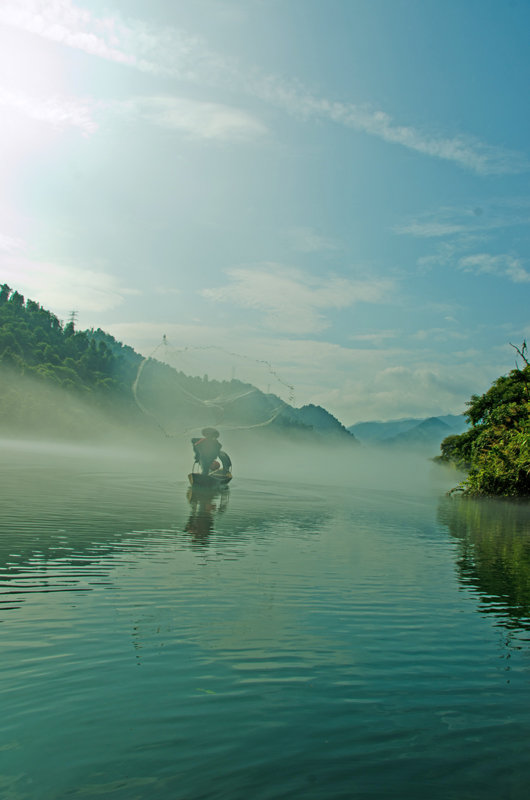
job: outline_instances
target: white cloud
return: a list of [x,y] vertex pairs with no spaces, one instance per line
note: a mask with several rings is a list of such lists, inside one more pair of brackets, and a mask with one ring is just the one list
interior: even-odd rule
[[529,207],[530,197],[509,197],[502,199],[482,201],[481,205],[471,203],[461,207],[444,207],[435,212],[423,214],[416,219],[393,227],[394,232],[429,239],[435,239],[434,251],[418,258],[417,263],[421,269],[429,269],[433,267],[452,267],[456,266],[465,271],[477,274],[492,274],[505,277],[516,283],[527,283],[530,279],[530,274],[518,256],[505,254],[493,255],[483,252],[475,252],[480,248],[489,247],[496,238],[500,243],[503,232],[515,227],[527,228],[530,221]]
[[328,327],[328,322],[322,312],[326,309],[343,309],[359,302],[377,303],[383,301],[388,295],[391,285],[389,280],[354,281],[336,276],[314,278],[306,275],[300,271],[275,264],[267,264],[255,269],[237,268],[227,271],[230,284],[218,288],[204,289],[200,294],[212,300],[264,312],[267,325],[275,330],[299,334],[318,332]]
[[520,226],[528,226],[530,219],[529,207],[530,199],[526,197],[514,197],[501,200],[483,200],[479,203],[472,203],[459,207],[443,207],[431,212],[425,213],[410,221],[394,226],[393,231],[398,234],[424,238],[438,238],[456,236],[462,239],[461,234],[484,234],[495,230]]
[[0,233],[0,252],[11,254],[19,253],[25,249],[25,244],[23,240],[19,238]]
[[123,51],[117,46],[121,34],[116,30],[112,18],[98,19],[92,16],[90,12],[77,7],[69,0],[8,0],[4,0],[0,9],[0,22],[89,53],[104,58],[127,64],[134,64],[134,56]]
[[408,234],[417,237],[423,237],[427,238],[438,237],[442,237],[456,234],[465,230],[465,226],[460,224],[454,224],[434,221],[428,222],[421,222],[417,221],[406,225],[396,226],[393,231],[399,234]]
[[381,330],[376,332],[352,335],[350,338],[352,341],[365,342],[371,345],[378,347],[384,344],[386,341],[396,339],[400,336],[399,332],[395,330]]
[[507,277],[515,283],[526,283],[530,282],[530,273],[524,268],[520,259],[507,254],[493,255],[486,253],[481,253],[459,258],[458,265],[462,270],[478,274],[489,274]]
[[[410,366],[403,363],[399,365],[364,369],[357,371],[354,380],[348,380],[341,388],[334,401],[339,414],[347,425],[360,421],[394,419],[406,417],[423,417],[451,413],[463,413],[465,405],[472,393],[485,391],[503,369],[501,365],[479,363],[476,355],[470,354],[462,363],[438,364],[434,358],[429,366],[422,364]],[[322,405],[332,401],[323,394]]]
[[[445,342],[451,340],[468,339],[468,333],[445,328],[435,327],[437,328],[421,329],[414,333],[411,338],[419,341],[440,342]],[[449,321],[454,321],[449,318],[445,317]]]
[[177,288],[171,286],[165,285],[155,285],[154,290],[157,294],[166,295],[181,295],[181,290]]
[[195,138],[241,141],[262,136],[267,132],[266,127],[254,116],[238,108],[218,103],[199,101],[177,96],[162,96],[140,97],[129,101],[113,103],[97,103],[90,99],[79,100],[57,95],[46,97],[38,97],[7,90],[0,86],[0,108],[4,108],[4,126],[6,122],[5,113],[18,114],[35,121],[44,123],[57,131],[70,127],[78,128],[85,134],[92,134],[99,128],[94,115],[101,111],[123,113],[142,119],[157,126],[181,132]]
[[530,282],[530,273],[522,265],[520,259],[514,258],[510,258],[509,262],[506,266],[505,271],[506,276],[510,278],[515,283],[525,283]]
[[3,280],[28,297],[60,313],[75,309],[79,311],[97,312],[108,311],[120,305],[127,294],[132,294],[133,290],[120,286],[116,278],[104,272],[49,262],[33,260],[20,256],[7,256],[0,260],[0,273]]
[[[488,349],[487,353],[469,349],[456,352],[449,363],[441,363],[435,349],[412,350],[390,343],[381,348],[347,347],[330,342],[308,338],[275,337],[256,333],[256,328],[235,323],[225,327],[161,322],[132,322],[105,326],[112,334],[144,354],[167,359],[170,364],[188,374],[201,375],[207,372],[211,377],[231,378],[230,364],[237,363],[235,377],[266,389],[271,382],[270,390],[287,400],[286,383],[294,386],[294,405],[321,404],[347,426],[361,420],[392,419],[408,416],[422,417],[447,413],[462,413],[471,394],[487,390],[495,378],[510,368],[512,362],[508,347]],[[274,383],[267,363],[284,383]],[[161,341],[165,334],[169,344],[166,351]]]
[[67,46],[116,63],[134,67],[145,72],[176,77],[181,79],[194,80],[198,73],[204,73],[205,69],[213,73],[221,67],[221,62],[215,54],[209,54],[207,46],[201,38],[174,28],[155,27],[137,19],[124,20],[118,13],[97,17],[89,11],[78,7],[70,0],[4,0],[0,10],[0,22]]
[[309,227],[292,228],[288,233],[287,237],[291,247],[295,250],[300,252],[307,253],[338,250],[338,246],[337,242],[330,238],[323,236]]
[[366,108],[347,102],[333,101],[313,96],[297,84],[284,82],[273,76],[266,79],[254,79],[250,85],[254,94],[300,117],[328,119],[337,123],[421,153],[456,163],[460,166],[480,174],[502,174],[519,173],[530,168],[528,160],[523,154],[488,145],[474,137],[462,135],[448,137],[433,135],[411,126],[395,124],[390,115],[383,111]]
[[[343,384],[345,375],[357,375],[378,366],[383,367],[387,358],[396,357],[397,351],[382,353],[368,349],[349,348],[333,343],[309,339],[295,339],[257,334],[255,328],[235,323],[224,327],[209,326],[202,323],[142,322],[129,322],[105,326],[119,340],[126,342],[145,355],[151,355],[188,374],[197,375],[208,373],[211,378],[227,379],[233,375],[242,381],[252,383],[266,391],[270,390],[290,403],[288,387],[294,386],[294,405],[316,402],[322,392],[330,393]],[[162,343],[165,335],[167,346]]]
[[235,62],[211,51],[201,38],[178,29],[156,27],[134,19],[125,21],[118,16],[95,17],[90,12],[78,8],[69,0],[5,0],[0,12],[0,21],[103,58],[153,73],[201,83],[211,87],[241,90],[298,117],[325,119],[420,153],[449,161],[479,174],[500,174],[519,173],[530,168],[528,160],[524,155],[486,144],[471,136],[440,136],[423,131],[416,126],[397,124],[388,113],[344,102],[314,96],[299,82],[285,80],[273,75],[263,77]]
[[221,104],[194,100],[188,98],[171,96],[137,98],[122,105],[125,110],[131,111],[156,125],[185,133],[191,136],[207,139],[241,140],[263,135],[266,131],[265,126],[253,116],[237,108]]
[[[56,129],[63,129],[69,127],[75,127],[80,129],[86,134],[92,133],[98,128],[93,118],[94,103],[87,101],[83,101],[57,96],[52,96],[47,98],[33,97],[17,92],[12,92],[0,87],[0,107],[23,114],[27,118],[44,123]],[[5,115],[3,123],[5,125]]]

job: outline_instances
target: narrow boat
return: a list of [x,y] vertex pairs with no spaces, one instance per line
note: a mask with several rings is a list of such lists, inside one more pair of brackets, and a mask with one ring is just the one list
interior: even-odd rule
[[[188,476],[191,487],[199,487],[208,489],[225,486],[233,479],[231,473],[232,461],[226,452],[221,450],[219,453],[219,460],[212,461],[208,474],[201,472],[195,472],[194,470],[199,467],[199,461],[197,456],[192,469]],[[191,440],[193,441],[195,450],[195,441]]]
[[188,476],[191,487],[210,488],[214,488],[227,485],[232,479],[232,474],[229,472],[222,472],[220,469],[207,475],[197,472],[191,472]]

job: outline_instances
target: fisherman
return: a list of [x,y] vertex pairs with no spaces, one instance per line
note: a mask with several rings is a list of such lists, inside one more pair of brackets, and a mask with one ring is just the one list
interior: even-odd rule
[[[195,456],[195,461],[200,463],[201,469],[203,475],[208,475],[215,461],[220,455],[222,451],[220,442],[218,440],[220,434],[216,429],[207,427],[201,430],[202,438],[195,437],[191,439]],[[217,464],[214,469],[218,468]]]
[[231,469],[232,463],[230,458],[228,454],[224,451],[220,450],[219,454],[219,458],[221,462],[222,466],[222,471],[225,475],[229,474]]

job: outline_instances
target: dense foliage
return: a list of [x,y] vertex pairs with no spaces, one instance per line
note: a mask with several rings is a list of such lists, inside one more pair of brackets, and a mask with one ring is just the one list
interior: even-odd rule
[[5,284],[0,289],[0,364],[21,375],[31,376],[48,381],[67,389],[85,393],[95,392],[99,396],[118,393],[124,396],[130,392],[131,364],[129,360],[114,353],[109,344],[110,337],[101,331],[76,331],[73,321],[63,325],[55,315],[41,307],[37,302],[25,298]]
[[466,417],[471,427],[463,434],[447,437],[442,443],[440,460],[451,463],[468,472],[466,479],[456,488],[470,495],[530,496],[530,367],[527,363],[523,369],[514,369],[508,375],[498,378],[487,392],[480,396],[473,395],[467,405]]

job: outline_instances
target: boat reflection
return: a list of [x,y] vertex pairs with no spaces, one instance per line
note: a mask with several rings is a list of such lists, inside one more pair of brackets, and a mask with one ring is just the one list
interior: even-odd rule
[[229,494],[229,488],[220,486],[212,488],[193,486],[188,489],[187,498],[191,508],[191,512],[184,528],[185,532],[191,534],[192,542],[200,546],[206,546],[214,526],[214,515],[223,513],[228,506]]

